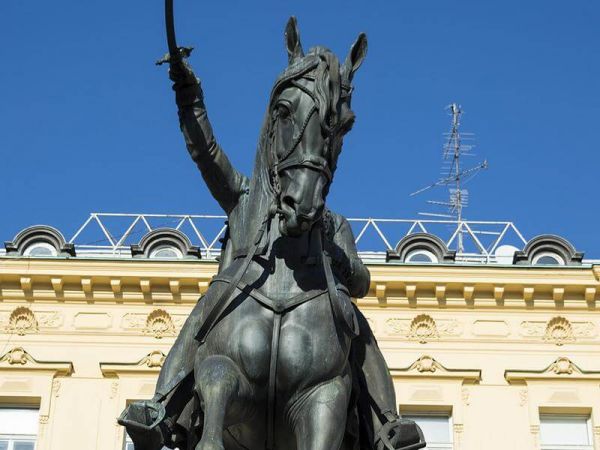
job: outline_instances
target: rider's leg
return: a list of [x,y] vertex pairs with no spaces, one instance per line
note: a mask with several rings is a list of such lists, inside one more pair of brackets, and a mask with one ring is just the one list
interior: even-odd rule
[[196,364],[194,375],[196,381],[195,390],[199,398],[204,415],[204,421],[202,431],[202,437],[195,450],[224,450],[223,437],[223,431],[225,427],[240,422],[249,416],[251,409],[249,400],[251,396],[251,389],[250,384],[235,362],[227,356],[219,355],[196,358]]
[[367,388],[370,396],[373,400],[372,409],[373,418],[374,422],[380,424],[381,414],[390,411],[397,414],[396,397],[394,387],[387,364],[379,348],[376,340],[365,317],[356,306],[354,306],[357,319],[359,324],[360,334],[353,342],[353,348],[354,356],[357,360],[356,362],[363,373],[359,374],[361,381],[367,385],[362,388]]
[[351,390],[351,381],[348,375],[337,377],[328,382],[320,385],[303,401],[298,413],[293,416],[293,427],[298,450],[339,450],[345,433],[346,416]]
[[359,403],[359,409],[370,411],[372,428],[370,426],[369,436],[379,448],[402,448],[419,442],[420,431],[416,425],[407,421],[400,421],[398,414],[394,386],[385,360],[379,348],[376,340],[365,317],[356,306],[354,306],[360,330],[360,335],[352,341],[352,353],[355,365],[353,376],[357,377],[362,394]]

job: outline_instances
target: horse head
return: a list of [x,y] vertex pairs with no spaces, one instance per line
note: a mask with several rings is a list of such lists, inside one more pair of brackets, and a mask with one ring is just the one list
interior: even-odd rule
[[288,67],[278,78],[272,91],[268,114],[268,139],[269,177],[280,220],[279,225],[281,233],[287,236],[296,237],[309,230],[322,216],[326,197],[333,179],[344,136],[351,129],[355,116],[351,109],[352,78],[366,56],[367,46],[366,34],[361,33],[351,49],[344,63],[340,64],[338,59],[328,48],[314,47],[305,55],[302,49],[296,19],[291,17],[286,27],[285,38],[289,61]]

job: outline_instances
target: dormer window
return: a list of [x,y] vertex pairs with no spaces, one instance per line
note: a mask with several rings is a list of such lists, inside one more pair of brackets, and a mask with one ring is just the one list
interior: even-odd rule
[[554,235],[540,235],[530,240],[522,251],[518,251],[514,253],[513,263],[521,265],[544,266],[567,266],[582,265],[583,253],[577,252],[572,244],[562,237]]
[[49,226],[43,225],[36,225],[25,229],[18,233],[12,241],[5,242],[6,254],[10,256],[27,257],[37,257],[41,258],[48,257],[63,257],[76,256],[74,244],[66,242],[64,237],[59,230]]
[[386,261],[398,260],[405,263],[422,264],[453,263],[455,259],[455,251],[449,251],[445,243],[439,237],[426,233],[413,233],[406,236],[398,242],[395,249],[389,250],[386,255]]
[[188,237],[179,230],[170,228],[159,228],[149,232],[140,240],[139,244],[135,244],[131,246],[131,250],[133,258],[144,258],[169,260],[184,259],[201,259],[200,249],[192,245]]

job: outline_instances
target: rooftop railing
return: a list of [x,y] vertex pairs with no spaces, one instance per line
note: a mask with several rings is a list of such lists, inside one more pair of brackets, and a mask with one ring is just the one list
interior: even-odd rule
[[[449,249],[457,251],[456,261],[470,263],[511,263],[505,258],[517,249],[522,249],[527,241],[518,229],[512,222],[500,221],[455,221],[449,220],[349,218],[359,254],[363,259],[370,262],[385,261],[387,250],[394,250],[402,238],[412,233],[423,232],[435,235],[444,241]],[[203,259],[214,260],[220,253],[220,239],[224,236],[226,216],[219,215],[164,214],[91,213],[70,239],[69,243],[74,243],[78,256],[100,256],[131,257],[130,245],[138,243],[147,232],[163,227],[177,229],[186,235],[192,243],[200,248]]]

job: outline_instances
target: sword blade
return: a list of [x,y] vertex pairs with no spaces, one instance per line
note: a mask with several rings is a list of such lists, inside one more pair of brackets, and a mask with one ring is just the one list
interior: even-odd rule
[[165,18],[167,38],[168,48],[170,56],[172,61],[181,58],[181,56],[177,44],[176,39],[174,17],[173,0],[165,0]]

